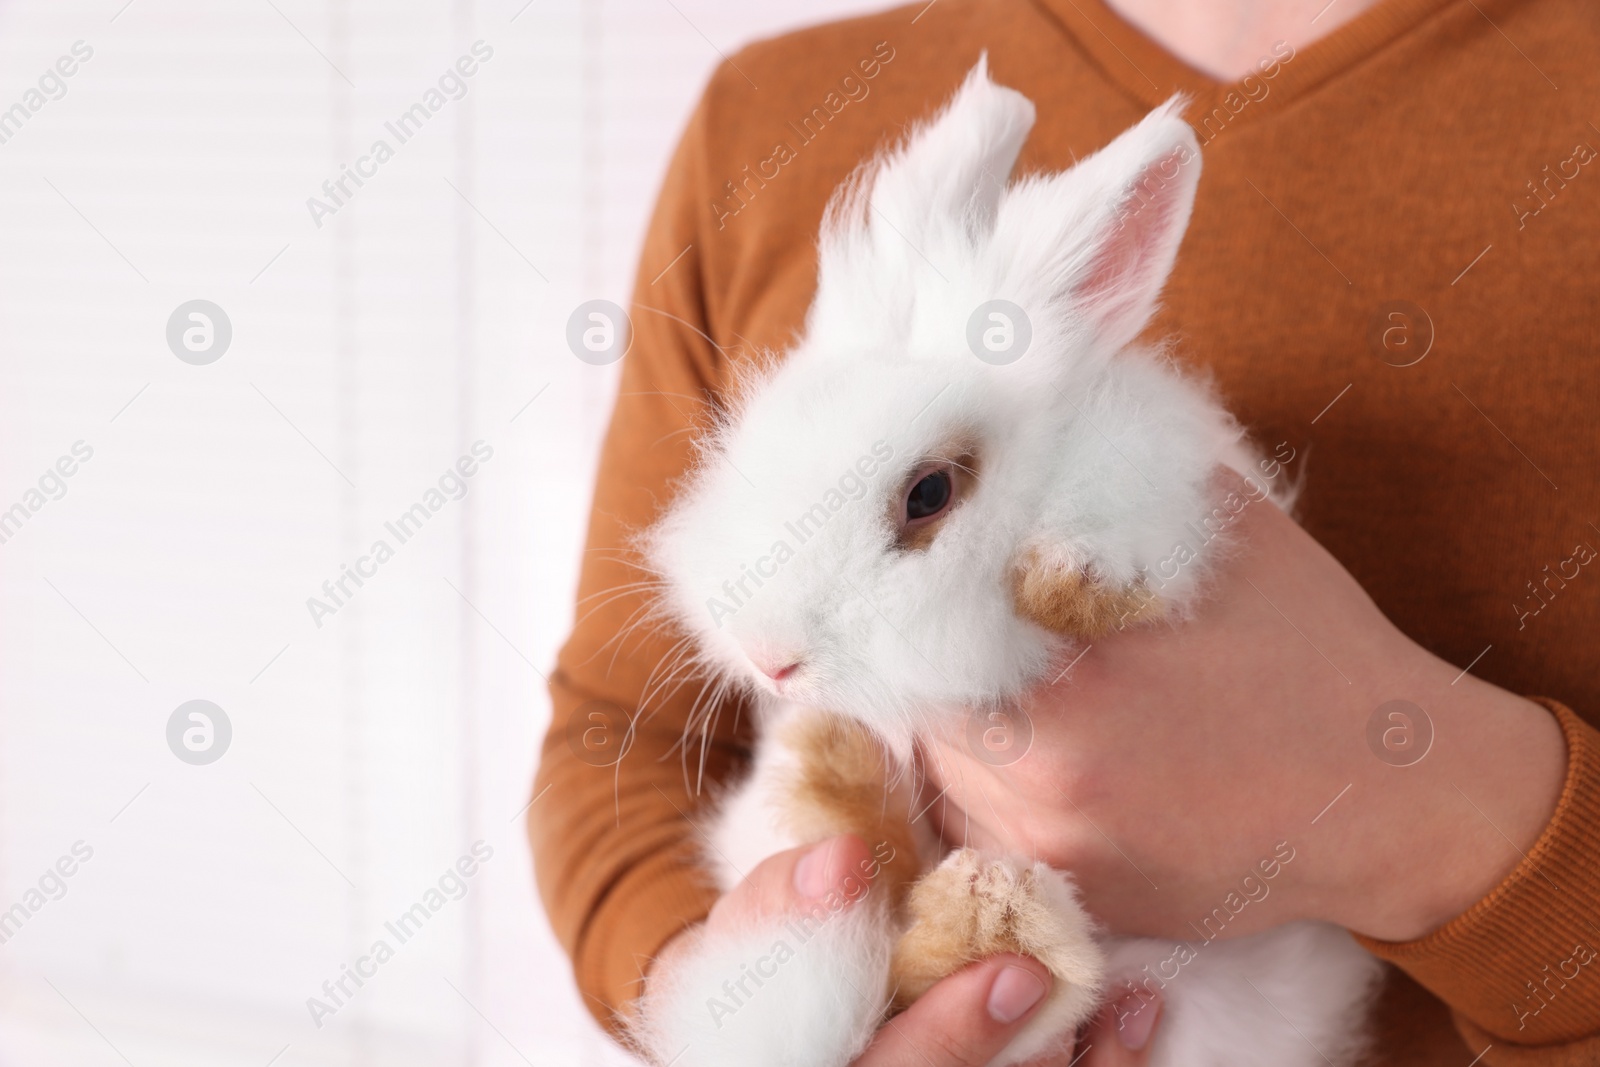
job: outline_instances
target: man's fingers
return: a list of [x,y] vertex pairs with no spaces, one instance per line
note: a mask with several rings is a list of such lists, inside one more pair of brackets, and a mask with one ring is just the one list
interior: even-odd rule
[[870,884],[869,873],[873,867],[870,850],[861,838],[852,834],[845,834],[811,845],[789,850],[769,856],[747,874],[746,879],[720,899],[713,909],[713,922],[729,916],[778,915],[793,912],[835,895],[845,904],[852,903],[864,896]]
[[869,849],[860,837],[846,834],[811,845],[772,854],[748,873],[743,881],[717,900],[706,923],[686,929],[665,943],[645,970],[648,977],[686,951],[703,928],[726,923],[737,923],[757,915],[783,915],[813,908],[821,901],[833,911],[852,905],[867,893],[874,870]]
[[1150,1058],[1154,1032],[1161,1013],[1161,1002],[1147,993],[1129,993],[1103,1009],[1080,1041],[1078,1067],[1145,1067]]
[[1032,1015],[1051,988],[1053,978],[1039,961],[1015,955],[1001,955],[976,963],[940,981],[905,1012],[886,1023],[873,1044],[852,1067],[979,1067],[998,1055]]

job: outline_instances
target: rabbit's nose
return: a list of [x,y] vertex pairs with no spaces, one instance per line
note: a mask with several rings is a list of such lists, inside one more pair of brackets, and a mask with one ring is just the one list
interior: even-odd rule
[[756,660],[755,664],[760,671],[774,682],[780,682],[792,676],[801,666],[801,661],[797,660],[780,666],[775,666],[768,662]]

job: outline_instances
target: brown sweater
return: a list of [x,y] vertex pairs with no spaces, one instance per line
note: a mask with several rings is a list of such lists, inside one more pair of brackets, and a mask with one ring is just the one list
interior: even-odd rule
[[629,737],[626,729],[672,636],[624,629],[643,603],[624,549],[628,533],[652,522],[690,458],[689,441],[740,361],[792,338],[814,291],[814,239],[828,196],[856,165],[942,102],[985,49],[997,80],[1033,98],[1040,117],[1019,169],[1060,169],[1106,142],[1175,90],[1188,91],[1206,162],[1194,216],[1152,335],[1179,337],[1181,357],[1212,369],[1227,402],[1262,441],[1290,441],[1309,460],[1300,518],[1401,628],[1432,651],[1513,692],[1545,695],[1567,731],[1570,774],[1555,820],[1513,875],[1473,909],[1420,942],[1368,946],[1397,966],[1378,1010],[1380,1063],[1465,1065],[1491,1044],[1482,1064],[1600,1064],[1600,762],[1599,563],[1600,383],[1595,370],[1600,224],[1600,20],[1590,0],[1387,0],[1321,41],[1264,55],[1257,76],[1223,87],[1176,61],[1095,0],[921,0],[915,5],[754,45],[722,65],[706,91],[668,172],[638,272],[631,344],[597,482],[576,625],[552,679],[554,713],[528,819],[543,899],[593,1013],[610,1027],[638,991],[643,964],[669,936],[705,915],[714,895],[694,870],[694,818],[715,783],[735,772],[750,743],[748,715],[722,708],[704,766],[676,750],[695,691],[657,695]]

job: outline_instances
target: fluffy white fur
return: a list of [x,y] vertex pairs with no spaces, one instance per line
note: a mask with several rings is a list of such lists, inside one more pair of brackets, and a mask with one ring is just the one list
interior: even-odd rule
[[[1107,579],[1125,582],[1158,565],[1206,508],[1208,475],[1219,463],[1250,472],[1255,461],[1235,422],[1201,383],[1179,371],[1159,350],[1129,345],[1151,313],[1182,238],[1200,169],[1198,144],[1171,102],[1069,171],[1003,186],[1034,114],[1027,99],[990,81],[981,63],[946,110],[901,148],[868,167],[834,201],[821,242],[819,286],[802,339],[776,368],[745,383],[731,416],[705,439],[703,459],[647,542],[647,554],[667,582],[666,609],[690,633],[711,673],[763,685],[751,659],[806,662],[783,696],[856,714],[903,750],[934,709],[963,709],[1013,695],[1043,671],[1058,642],[1014,613],[1006,578],[1020,545],[1041,541],[1092,565]],[[916,463],[966,437],[978,442],[982,484],[924,553],[895,552],[889,505]],[[995,367],[976,358],[965,340],[970,314],[993,298],[1023,307],[1033,326],[1029,350],[1015,363]],[[893,452],[855,500],[839,492],[876,448]],[[1161,592],[1176,604],[1193,591],[1200,569],[1191,565]],[[794,529],[818,506],[828,519],[802,543]],[[1163,163],[1184,152],[1188,160],[1159,178]]]
[[[1159,988],[1164,1005],[1149,1059],[1152,1067],[1307,1067],[1356,1064],[1368,1045],[1362,1020],[1381,979],[1381,964],[1358,946],[1347,931],[1328,924],[1298,921],[1257,935],[1227,940],[1190,942],[1195,954],[1191,963],[1172,965],[1174,942],[1149,939],[1109,939],[1112,989],[1122,981]],[[1163,972],[1174,976],[1163,985],[1159,978]]]
[[679,1067],[815,1067],[847,1064],[863,1051],[882,1020],[883,1003],[887,1000],[892,931],[882,900],[869,896],[810,925],[783,917],[771,917],[713,942],[701,933],[680,967],[655,975],[634,1033],[644,1053],[658,1064]]
[[[1063,641],[1015,614],[1008,578],[1022,548],[1035,545],[1121,584],[1149,575],[1212,504],[1208,479],[1218,464],[1254,474],[1257,457],[1209,389],[1136,338],[1150,319],[1186,228],[1200,171],[1199,146],[1173,100],[1069,171],[1006,183],[1035,114],[1027,98],[993,83],[981,61],[944,111],[858,175],[833,201],[821,239],[819,285],[802,338],[779,364],[745,382],[732,414],[703,443],[701,461],[643,547],[664,582],[664,609],[694,640],[707,675],[754,691],[769,718],[797,705],[854,716],[906,757],[917,731],[959,723],[971,708],[1008,699],[1039,679]],[[1168,1007],[1153,1062],[1168,1067],[1347,1064],[1377,965],[1338,930],[1304,924],[1230,944],[1214,943],[1164,991]],[[767,933],[707,944],[680,973],[658,979],[645,1007],[652,1055],[688,1067],[765,1063],[842,1067],[881,1018],[886,934],[863,912],[830,927],[828,948],[792,962],[730,1029],[706,1025],[707,1003]],[[976,449],[980,483],[922,552],[897,549],[893,517],[912,471],[964,441]],[[769,736],[758,755],[757,773],[725,802],[715,850],[741,870],[799,840],[770,795],[787,756]],[[1026,309],[1033,337],[1025,356],[1001,367],[978,360],[966,344],[968,316],[997,297]],[[1172,944],[1105,939],[1116,974],[1167,958]],[[1205,556],[1162,585],[1162,598],[1179,612],[1200,586]],[[1028,1050],[1063,1039],[1084,1016],[1082,1004],[1031,1029]],[[802,664],[779,690],[755,664]],[[1058,905],[1066,921],[1082,922],[1069,888]],[[1019,1062],[1020,1043],[999,1062]]]
[[[718,798],[716,818],[708,833],[701,859],[723,892],[731,890],[766,857],[830,835],[830,828],[814,825],[803,812],[793,811],[788,802],[794,785],[800,777],[800,754],[784,740],[787,727],[816,712],[798,704],[769,705],[763,718],[763,739],[745,778]],[[939,862],[944,850],[933,828],[924,819],[913,825],[918,862],[925,869]],[[886,807],[910,810],[911,775],[905,775],[891,787],[898,795],[885,798]]]

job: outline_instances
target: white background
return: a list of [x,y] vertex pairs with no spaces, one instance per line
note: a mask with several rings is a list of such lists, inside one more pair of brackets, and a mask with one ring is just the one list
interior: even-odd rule
[[[717,57],[753,38],[864,6],[857,0],[672,0],[409,2],[30,0],[0,6],[0,110],[14,105],[80,39],[94,54],[0,149],[0,511],[18,503],[78,440],[94,455],[0,547],[0,910],[12,907],[80,840],[94,855],[0,947],[0,1063],[19,1065],[599,1064],[620,1062],[582,1009],[535,896],[520,817],[549,708],[542,678],[567,627],[595,454],[616,374],[575,360],[564,343],[567,316],[587,298],[627,301],[638,244],[669,150]],[[336,214],[315,225],[305,202],[376,139],[480,38],[494,55]],[[483,868],[320,1029],[305,1002],[361,955],[479,839],[495,851]],[[494,457],[334,614],[315,624],[305,602],[378,539],[478,439]],[[232,721],[233,742],[217,763],[191,767],[167,748],[167,718],[191,699],[213,700]],[[196,297],[216,302],[232,322],[231,347],[210,366],[181,363],[165,342],[168,316]]]

